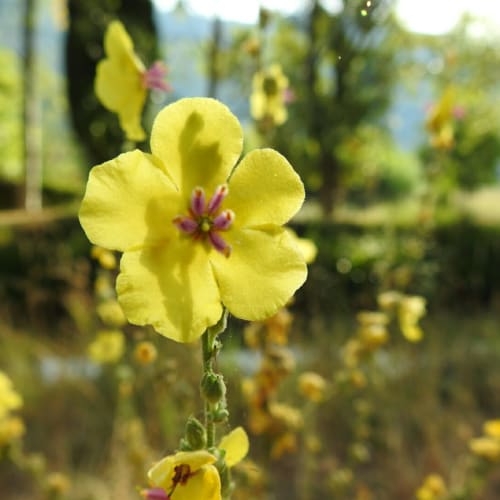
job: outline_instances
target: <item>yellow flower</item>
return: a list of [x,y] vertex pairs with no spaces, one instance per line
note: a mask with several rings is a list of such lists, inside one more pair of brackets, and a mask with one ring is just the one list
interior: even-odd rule
[[306,238],[302,238],[298,237],[296,233],[292,229],[287,229],[291,235],[295,237],[295,241],[302,253],[307,264],[312,263],[315,259],[317,255],[318,250],[316,245],[314,241],[310,239]]
[[123,312],[119,304],[115,299],[109,299],[104,301],[97,305],[97,313],[102,322],[106,325],[112,327],[120,327],[125,325],[127,321]]
[[100,364],[113,363],[119,360],[123,355],[125,348],[125,341],[123,333],[119,330],[103,330],[98,333],[95,339],[88,347],[88,353],[90,358],[96,363]]
[[387,342],[389,338],[389,334],[386,326],[382,324],[373,323],[371,324],[361,325],[358,331],[358,337],[362,344],[362,346],[369,350],[376,349]]
[[324,378],[318,374],[314,372],[303,372],[298,378],[298,385],[300,393],[311,401],[315,402],[319,402],[323,400],[326,387],[326,382]]
[[485,434],[493,438],[500,439],[500,419],[496,419],[492,420],[489,420],[484,423],[483,428]]
[[418,296],[404,296],[400,299],[399,306],[399,323],[402,334],[404,335],[406,339],[412,342],[417,342],[421,340],[423,336],[423,330],[417,325],[420,318],[425,315],[426,309],[426,303],[425,298]]
[[62,473],[58,472],[53,472],[48,474],[46,481],[45,487],[49,495],[49,498],[58,498],[68,493],[71,487],[71,482],[68,476]]
[[21,397],[15,390],[9,377],[4,373],[0,370],[0,419],[8,416],[11,411],[18,409],[22,406],[23,402]]
[[447,493],[446,486],[441,476],[437,474],[431,474],[426,477],[422,486],[417,490],[416,494],[417,500],[436,500],[443,499]]
[[455,94],[455,90],[451,87],[447,87],[439,101],[431,108],[426,122],[426,126],[431,136],[431,144],[438,149],[448,150],[452,148],[454,144],[454,130],[453,121]]
[[[219,474],[214,464],[217,460],[215,456],[204,450],[197,451],[179,452],[174,455],[165,457],[149,470],[148,475],[152,488],[143,491],[142,495],[147,499],[154,500],[221,500],[221,482]],[[218,448],[224,451],[224,461],[227,467],[231,468],[242,460],[247,455],[249,447],[248,437],[243,427],[238,427],[222,438]]]
[[200,451],[181,452],[165,457],[157,463],[147,472],[152,488],[141,492],[146,499],[156,500],[221,500],[221,484],[219,474],[215,466],[216,457],[207,451],[199,450]]
[[280,459],[283,455],[288,454],[295,453],[297,449],[297,438],[295,434],[291,432],[285,432],[276,439],[273,443],[270,452],[270,457],[275,460]]
[[98,246],[93,246],[91,250],[91,257],[97,260],[100,266],[105,269],[112,270],[116,268],[117,264],[115,255],[111,252],[105,249]]
[[359,311],[356,316],[357,321],[362,325],[375,325],[373,324],[382,325],[386,325],[389,323],[389,319],[386,313],[382,312],[374,311]]
[[25,427],[23,422],[20,417],[12,416],[8,416],[0,418],[0,447],[10,443],[23,435],[25,431]]
[[236,317],[252,321],[266,319],[284,305],[305,280],[307,271],[304,259],[291,237],[282,226],[298,211],[304,199],[304,187],[299,177],[284,157],[272,149],[261,149],[249,152],[233,170],[242,150],[242,130],[236,117],[220,102],[207,98],[192,98],[181,100],[164,108],[154,121],[151,139],[151,155],[134,150],[92,169],[80,212],[80,221],[90,241],[103,247],[122,251],[121,272],[117,280],[118,299],[128,320],[137,325],[151,324],[159,333],[179,342],[191,342],[221,318],[224,306]]
[[476,455],[485,459],[489,461],[495,462],[500,460],[500,440],[489,436],[484,436],[472,439],[469,443],[469,447],[472,452]]
[[400,299],[402,298],[402,294],[400,292],[393,290],[389,290],[379,294],[377,298],[378,305],[385,311],[392,311],[396,308],[399,303]]
[[271,120],[273,125],[280,125],[284,123],[288,116],[287,110],[285,106],[286,96],[286,92],[288,88],[288,78],[283,74],[281,66],[277,64],[274,64],[265,70],[257,72],[253,78],[253,91],[250,98],[250,109],[252,117],[256,120]]
[[162,80],[167,70],[161,63],[157,62],[150,69],[146,70],[143,64],[134,51],[133,43],[121,22],[115,20],[109,24],[104,37],[104,43],[106,58],[98,63],[96,70],[95,91],[98,98],[107,109],[118,114],[120,125],[129,140],[136,141],[143,141],[146,137],[145,133],[141,126],[141,117],[148,89],[155,89],[167,91],[171,88]]
[[156,360],[157,356],[157,350],[155,346],[151,342],[147,341],[141,341],[135,346],[134,353],[134,359],[139,363],[143,365],[147,365],[152,363]]

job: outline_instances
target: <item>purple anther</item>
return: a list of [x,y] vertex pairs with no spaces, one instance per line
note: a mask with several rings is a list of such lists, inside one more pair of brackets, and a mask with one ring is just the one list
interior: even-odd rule
[[201,217],[205,212],[205,194],[203,189],[197,186],[193,191],[191,198],[191,203],[190,207],[192,212],[195,217]]
[[166,65],[160,61],[156,61],[150,68],[143,73],[143,83],[145,88],[163,91],[167,92],[172,90],[171,86],[164,81],[164,79],[168,71]]
[[207,235],[214,249],[223,254],[224,256],[229,257],[231,251],[231,247],[225,241],[219,233],[212,231]]
[[216,189],[214,194],[209,201],[207,209],[208,214],[214,214],[221,206],[222,202],[228,193],[228,188],[226,184],[222,184],[224,185],[219,185]]
[[142,490],[141,494],[145,499],[150,500],[170,500],[171,497],[161,488],[152,488],[150,489]]
[[214,218],[213,223],[213,229],[217,230],[221,230],[223,231],[228,229],[232,224],[234,220],[235,216],[233,211],[228,209],[221,212],[218,216]]
[[188,216],[178,216],[174,218],[173,222],[178,229],[187,234],[193,234],[198,229],[198,225],[197,221],[192,218]]

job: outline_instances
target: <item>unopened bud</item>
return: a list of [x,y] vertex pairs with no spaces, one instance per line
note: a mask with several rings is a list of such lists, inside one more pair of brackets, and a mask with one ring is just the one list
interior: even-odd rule
[[206,430],[202,423],[197,419],[191,415],[188,420],[186,424],[185,433],[185,439],[188,445],[191,450],[196,450],[205,448],[207,439]]
[[202,395],[208,402],[212,404],[216,404],[224,398],[226,391],[226,387],[222,375],[210,372],[204,375],[201,384],[201,391]]

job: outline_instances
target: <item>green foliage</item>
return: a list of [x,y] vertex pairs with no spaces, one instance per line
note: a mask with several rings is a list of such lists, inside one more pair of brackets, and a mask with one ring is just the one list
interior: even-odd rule
[[367,202],[379,199],[393,200],[413,195],[422,187],[424,180],[422,168],[416,157],[410,153],[398,149],[390,136],[379,128],[365,125],[358,128],[355,133],[338,147],[338,155],[344,165],[351,164],[351,169],[344,173],[345,182],[351,193],[350,199]]
[[0,180],[19,181],[23,174],[22,159],[22,146],[21,111],[22,95],[21,93],[22,85],[18,58],[12,53],[6,50],[0,50],[0,65],[2,68],[0,75]]

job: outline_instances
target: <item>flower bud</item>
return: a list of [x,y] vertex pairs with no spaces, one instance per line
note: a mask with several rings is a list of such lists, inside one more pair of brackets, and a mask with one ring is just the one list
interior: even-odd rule
[[191,450],[196,450],[205,448],[207,439],[206,430],[202,423],[197,419],[191,415],[188,420],[186,424],[185,433],[185,439],[188,445]]
[[201,386],[201,391],[202,395],[208,402],[212,404],[216,404],[224,398],[226,391],[226,387],[223,378],[220,374],[216,374],[212,372],[209,372],[204,375],[202,379]]
[[229,416],[229,412],[226,408],[225,405],[219,405],[212,413],[212,418],[215,423],[221,423],[226,422]]

